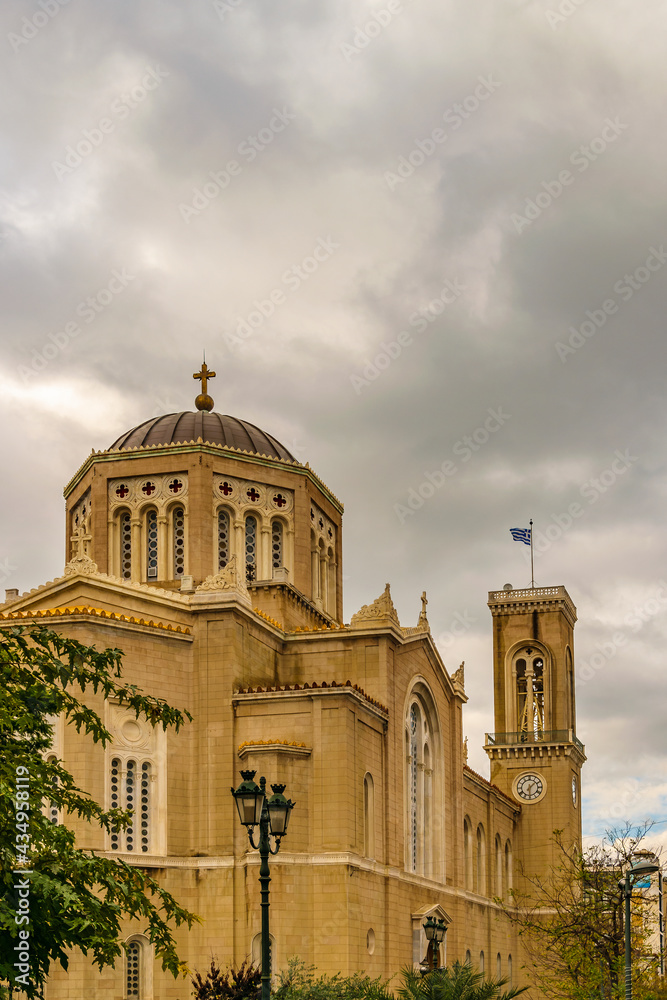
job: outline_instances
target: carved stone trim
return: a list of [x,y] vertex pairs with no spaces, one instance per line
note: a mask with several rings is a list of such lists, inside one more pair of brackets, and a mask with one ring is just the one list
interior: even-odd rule
[[350,624],[350,628],[361,627],[365,627],[367,622],[382,624],[387,622],[392,623],[400,628],[400,622],[390,594],[390,585],[387,583],[384,591],[372,604],[363,606],[352,618]]

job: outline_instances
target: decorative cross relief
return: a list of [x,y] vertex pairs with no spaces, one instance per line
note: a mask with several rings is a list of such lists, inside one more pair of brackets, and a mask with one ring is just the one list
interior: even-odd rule
[[64,571],[65,576],[80,574],[89,575],[98,573],[98,565],[90,558],[90,547],[92,536],[89,530],[90,520],[90,512],[85,517],[81,517],[70,540],[73,544],[73,554]]

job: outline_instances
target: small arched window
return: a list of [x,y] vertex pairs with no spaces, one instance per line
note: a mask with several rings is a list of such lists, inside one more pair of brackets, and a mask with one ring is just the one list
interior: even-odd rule
[[136,941],[131,941],[126,947],[126,962],[125,993],[127,1000],[139,1000],[142,996],[141,984],[142,968],[142,949],[140,943]]
[[470,950],[466,950],[465,957],[465,963],[469,965],[471,965],[471,954]]
[[[60,822],[60,810],[56,802],[49,800],[43,804],[42,810],[52,825],[58,825]],[[57,760],[56,754],[49,754],[46,759],[47,763],[55,764]],[[54,776],[52,779],[52,786],[55,790],[58,786],[58,779]]]
[[146,538],[146,569],[147,579],[152,580],[158,579],[158,532],[157,511],[151,508],[146,514],[145,522]]
[[257,579],[257,519],[252,515],[248,515],[245,520],[245,552],[246,582],[251,583]]
[[284,564],[283,543],[283,526],[282,521],[278,519],[273,519],[271,526],[272,552],[272,569],[274,570],[282,568]]
[[375,854],[374,835],[374,783],[371,774],[367,773],[364,778],[364,855],[368,858],[374,858]]
[[476,837],[476,890],[478,894],[486,894],[486,857],[485,836],[484,827],[480,824],[477,828]]
[[496,886],[496,896],[502,899],[503,895],[503,852],[502,843],[500,835],[496,835],[495,842],[495,864]]
[[485,955],[483,950],[481,950],[479,958],[479,971],[484,974],[485,971]]
[[498,979],[502,978],[502,962],[500,953],[498,953],[496,963],[496,976]]
[[185,572],[185,513],[183,507],[176,507],[173,511],[173,555],[174,577],[177,579],[183,576]]
[[511,843],[508,839],[505,844],[505,849],[504,853],[505,855],[505,890],[506,896],[509,896],[512,886],[512,869],[513,865],[512,858],[512,850]]
[[230,519],[229,514],[224,508],[218,511],[217,525],[218,533],[218,572],[225,568],[229,560],[230,554]]
[[120,574],[122,578],[127,580],[131,579],[132,573],[132,540],[131,517],[129,511],[122,511],[119,516],[120,542]]
[[511,989],[513,986],[513,977],[512,958],[511,953],[508,957],[508,962],[507,966],[508,970],[508,984]]
[[464,843],[464,866],[465,888],[469,890],[473,890],[473,868],[471,823],[468,817],[464,818],[464,829],[463,833]]

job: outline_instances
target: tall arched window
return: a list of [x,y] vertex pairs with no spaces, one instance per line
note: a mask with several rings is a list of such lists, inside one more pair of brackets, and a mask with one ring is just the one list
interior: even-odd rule
[[418,765],[420,733],[420,713],[417,705],[413,704],[410,711],[409,722],[409,820],[410,835],[409,858],[411,871],[416,872],[418,864],[418,809],[419,805],[418,784]]
[[566,667],[567,689],[568,723],[568,729],[576,730],[575,688],[572,655],[569,645],[566,650]]
[[513,986],[513,975],[512,962],[512,958],[511,953],[508,957],[508,985],[511,989]]
[[480,894],[486,894],[486,853],[485,834],[483,826],[481,824],[477,826],[476,839],[476,891]]
[[498,979],[502,978],[502,963],[501,954],[497,952],[496,969],[496,976]]
[[257,520],[254,515],[248,515],[245,520],[245,552],[246,582],[251,583],[257,579]]
[[273,570],[282,568],[284,564],[283,543],[283,525],[282,521],[278,519],[274,519],[271,524],[272,565]]
[[485,955],[483,950],[481,950],[479,958],[479,971],[484,974],[485,971]]
[[471,954],[470,950],[466,950],[465,957],[465,963],[469,965],[471,965]]
[[111,761],[110,790],[110,807],[131,811],[132,815],[130,824],[123,829],[112,827],[111,834],[111,850],[118,851],[149,853],[151,845],[151,762],[132,759],[123,760],[119,757],[114,756]]
[[173,558],[174,578],[177,579],[183,576],[185,572],[185,510],[181,507],[175,507],[172,515],[173,533]]
[[127,1000],[133,1000],[133,998],[141,998],[142,953],[141,945],[136,941],[131,941],[126,947],[126,958],[125,993]]
[[218,560],[217,558],[218,571],[224,569],[228,562],[230,557],[230,517],[228,511],[221,508],[218,512],[217,522],[218,542]]
[[464,866],[465,888],[471,891],[473,888],[473,868],[472,845],[472,829],[470,820],[467,816],[464,820],[463,838],[464,840]]
[[441,800],[437,778],[441,756],[438,720],[431,693],[425,684],[419,681],[407,701],[405,721],[405,743],[406,753],[405,790],[406,819],[405,828],[405,869],[437,879],[441,874],[443,846],[435,835],[435,817],[441,818],[444,806]]
[[514,670],[516,681],[516,706],[517,728],[518,732],[533,735],[543,733],[545,729],[545,677],[544,660],[541,653],[537,650],[529,646],[520,650],[518,657],[514,663]]
[[122,511],[119,515],[120,545],[120,574],[123,579],[131,580],[132,572],[132,539],[131,516],[129,511]]
[[151,509],[146,512],[145,521],[146,543],[146,571],[147,579],[152,580],[158,579],[158,533],[157,512],[155,509]]
[[496,835],[495,842],[495,864],[496,886],[496,896],[502,899],[503,897],[503,854],[502,841],[500,835]]
[[364,855],[369,858],[374,858],[375,854],[374,805],[374,783],[371,774],[367,773],[364,778]]

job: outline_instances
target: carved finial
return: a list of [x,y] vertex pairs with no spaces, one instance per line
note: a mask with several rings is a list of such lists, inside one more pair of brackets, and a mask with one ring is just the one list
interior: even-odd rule
[[209,370],[204,359],[200,372],[193,374],[193,378],[201,381],[202,392],[196,397],[195,402],[196,408],[201,411],[212,411],[214,406],[214,401],[211,396],[207,394],[207,384],[208,380],[216,377],[216,373]]
[[465,737],[463,744],[463,760],[464,764],[468,764],[468,737]]
[[365,623],[370,622],[376,624],[391,622],[400,627],[399,619],[390,594],[390,585],[387,583],[383,594],[379,597],[370,605],[366,605],[353,615],[350,623],[351,627],[365,627]]
[[465,686],[464,681],[464,667],[465,661],[462,661],[459,667],[452,676],[452,681],[457,685],[463,690]]

